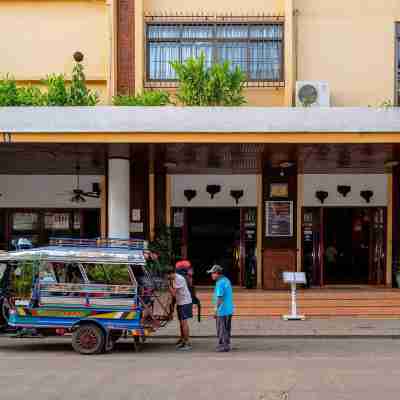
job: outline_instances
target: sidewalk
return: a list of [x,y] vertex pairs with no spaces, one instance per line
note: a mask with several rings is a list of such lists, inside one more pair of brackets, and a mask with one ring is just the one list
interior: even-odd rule
[[[235,337],[271,337],[284,338],[309,337],[334,338],[347,337],[351,338],[368,337],[400,338],[400,318],[387,320],[378,319],[331,318],[333,319],[311,319],[303,321],[285,321],[277,319],[237,319],[232,321],[232,335]],[[191,337],[211,337],[215,336],[215,323],[214,319],[204,319],[199,323],[193,320],[191,322]],[[178,331],[177,322],[174,320],[166,327],[158,331],[155,336],[160,337],[176,337]]]

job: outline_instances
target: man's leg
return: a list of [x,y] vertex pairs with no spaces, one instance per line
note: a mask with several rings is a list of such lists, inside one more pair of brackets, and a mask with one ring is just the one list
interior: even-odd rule
[[222,349],[223,347],[223,317],[218,317],[217,315],[216,320],[217,338],[218,339],[217,350]]
[[191,343],[190,342],[190,336],[188,320],[182,320],[181,323],[182,332],[183,342],[187,344]]
[[232,320],[232,316],[230,315],[231,316],[227,316],[227,340],[228,348],[231,349],[231,334]]
[[229,351],[230,349],[230,342],[229,323],[229,316],[224,316],[223,319],[223,350],[225,351]]

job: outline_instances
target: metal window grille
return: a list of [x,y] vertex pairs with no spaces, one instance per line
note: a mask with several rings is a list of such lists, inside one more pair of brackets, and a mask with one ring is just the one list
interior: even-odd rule
[[400,106],[400,22],[396,23],[396,46],[395,77],[396,86],[395,89],[395,100],[397,105]]
[[248,86],[284,86],[284,70],[283,66],[284,52],[284,28],[281,20],[269,21],[236,21],[214,20],[216,21],[164,22],[147,21],[146,28],[146,86],[174,86],[176,78],[175,72],[171,66],[171,61],[178,61],[183,62],[191,57],[197,57],[204,53],[207,66],[228,61],[232,69],[239,67],[246,74]]

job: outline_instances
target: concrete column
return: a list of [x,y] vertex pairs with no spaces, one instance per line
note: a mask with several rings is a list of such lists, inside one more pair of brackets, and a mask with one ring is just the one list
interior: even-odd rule
[[130,169],[129,146],[124,147],[119,146],[110,149],[108,163],[108,237],[113,238],[128,239],[130,235]]

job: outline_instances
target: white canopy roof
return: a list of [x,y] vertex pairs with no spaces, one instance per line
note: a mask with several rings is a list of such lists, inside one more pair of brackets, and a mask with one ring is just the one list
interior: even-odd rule
[[400,132],[400,108],[301,108],[247,107],[124,107],[99,106],[95,107],[0,107],[0,133],[75,133],[84,132],[133,133],[137,132],[160,133],[202,133],[235,133],[242,132],[257,133],[302,132],[306,133],[319,132],[372,132],[377,133]]

